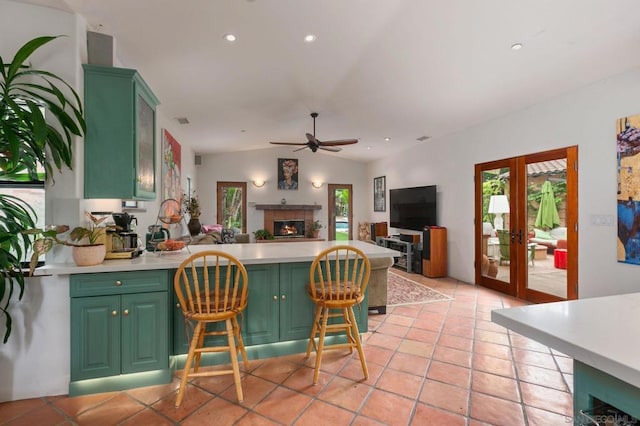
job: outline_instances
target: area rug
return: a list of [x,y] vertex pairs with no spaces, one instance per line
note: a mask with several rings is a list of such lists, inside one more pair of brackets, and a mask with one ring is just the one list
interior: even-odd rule
[[391,271],[388,272],[387,302],[387,306],[393,306],[428,303],[454,299],[427,286],[406,278]]

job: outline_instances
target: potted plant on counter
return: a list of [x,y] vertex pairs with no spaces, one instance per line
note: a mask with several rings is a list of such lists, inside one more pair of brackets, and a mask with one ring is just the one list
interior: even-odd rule
[[[74,89],[68,83],[49,71],[34,69],[29,63],[31,55],[42,46],[58,38],[54,36],[44,36],[32,39],[19,48],[12,59],[0,57],[0,180],[10,182],[53,179],[54,170],[61,171],[63,167],[72,168],[72,142],[74,137],[83,135],[86,130],[81,101]],[[22,298],[25,288],[25,282],[22,270],[24,255],[31,247],[30,236],[22,232],[35,227],[36,213],[28,204],[19,198],[4,194],[0,195],[0,231],[0,296],[0,315],[4,316],[5,329],[3,342],[7,342],[11,333],[12,319],[9,311],[16,292],[18,301]]]
[[105,238],[107,230],[115,230],[115,227],[98,227],[108,216],[99,219],[87,212],[86,216],[90,219],[91,223],[90,227],[86,227],[78,226],[71,230],[67,239],[62,239],[61,235],[70,230],[69,226],[65,225],[54,226],[47,229],[30,229],[22,232],[25,234],[37,236],[33,243],[33,253],[30,263],[30,274],[32,275],[34,270],[37,265],[39,257],[52,249],[54,245],[63,245],[72,247],[72,256],[77,266],[91,266],[99,264],[104,261],[106,254]]

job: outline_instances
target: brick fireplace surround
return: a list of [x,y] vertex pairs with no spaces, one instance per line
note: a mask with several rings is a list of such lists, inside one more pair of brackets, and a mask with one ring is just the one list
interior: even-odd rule
[[[258,210],[264,210],[264,229],[268,231],[272,234],[274,233],[274,221],[279,220],[288,220],[303,219],[305,222],[305,229],[310,229],[311,226],[314,220],[314,211],[322,209],[320,205],[307,205],[293,204],[289,205],[285,204],[258,204],[254,207]],[[306,240],[303,238],[292,238],[289,240]],[[286,238],[279,238],[278,241],[288,240]]]

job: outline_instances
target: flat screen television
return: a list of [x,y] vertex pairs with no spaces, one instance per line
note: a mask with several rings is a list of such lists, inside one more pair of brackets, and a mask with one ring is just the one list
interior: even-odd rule
[[437,226],[437,201],[436,203],[437,190],[436,185],[394,189],[390,189],[390,226],[396,228],[419,231],[423,230],[425,226]]

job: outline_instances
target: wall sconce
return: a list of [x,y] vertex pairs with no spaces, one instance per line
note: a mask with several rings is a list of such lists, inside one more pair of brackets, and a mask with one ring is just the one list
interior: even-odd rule
[[266,181],[257,179],[255,180],[252,181],[252,182],[255,187],[263,187],[265,185]]
[[323,183],[319,181],[312,181],[312,186],[317,189],[322,187],[322,185]]

